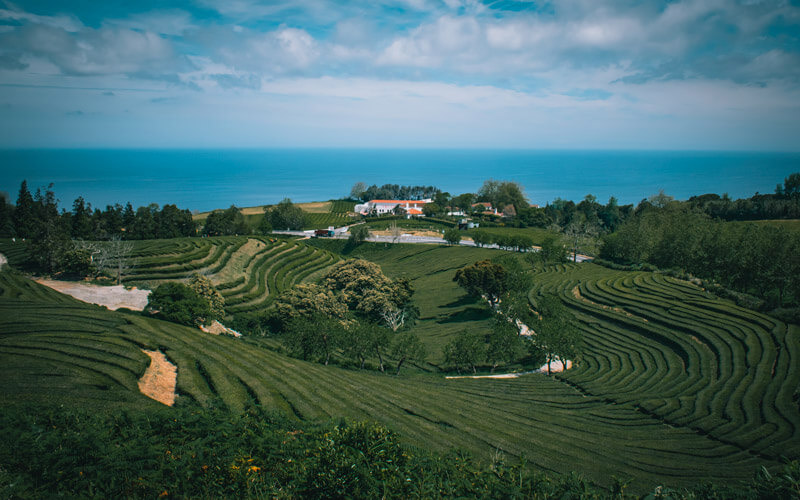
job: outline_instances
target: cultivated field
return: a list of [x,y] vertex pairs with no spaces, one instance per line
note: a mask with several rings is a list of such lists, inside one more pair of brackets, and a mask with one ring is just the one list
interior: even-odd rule
[[[455,270],[474,261],[499,255],[501,251],[462,247],[363,244],[345,256],[373,259],[391,276],[405,276],[413,280],[421,318],[415,330],[428,348],[428,363],[399,377],[304,362],[274,352],[255,340],[211,336],[194,329],[136,315],[117,313],[77,302],[9,271],[0,274],[0,404],[82,404],[104,411],[121,407],[146,409],[158,404],[138,393],[137,382],[150,360],[141,350],[161,350],[178,368],[177,404],[221,404],[237,412],[255,402],[303,420],[325,420],[342,416],[377,420],[398,431],[409,443],[437,449],[463,448],[486,460],[499,451],[510,457],[524,457],[536,467],[559,472],[579,471],[600,484],[610,484],[612,476],[634,478],[635,489],[649,489],[658,484],[687,485],[706,480],[725,482],[751,477],[761,465],[777,471],[781,457],[800,458],[799,415],[796,392],[800,381],[800,329],[720,300],[691,284],[654,273],[614,271],[591,264],[564,264],[537,271],[530,298],[535,303],[537,290],[557,292],[575,316],[587,346],[575,369],[553,378],[538,374],[503,380],[447,380],[435,370],[441,359],[441,347],[463,329],[486,332],[492,317],[481,304],[467,298],[452,280]],[[314,279],[339,258],[345,242],[272,240],[260,238],[235,237],[137,242],[134,283],[181,279],[194,270],[208,274],[223,289],[229,314],[267,307],[275,293],[297,282]]]

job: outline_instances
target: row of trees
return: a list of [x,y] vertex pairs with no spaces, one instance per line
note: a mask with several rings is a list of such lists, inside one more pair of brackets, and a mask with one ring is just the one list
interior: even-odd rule
[[766,300],[767,307],[797,307],[800,299],[800,234],[770,225],[741,222],[723,222],[712,218],[701,210],[679,202],[671,202],[661,206],[650,205],[641,209],[614,233],[604,236],[601,257],[623,264],[648,263],[664,269],[674,268],[705,278],[711,279],[735,290],[756,295]]
[[119,204],[106,206],[105,210],[95,209],[80,196],[73,203],[71,211],[59,210],[58,205],[59,201],[52,190],[52,184],[46,188],[38,188],[33,195],[28,188],[27,181],[22,181],[18,195],[16,205],[10,205],[6,196],[0,202],[0,237],[13,237],[27,239],[41,239],[43,225],[52,223],[53,229],[69,238],[86,240],[139,239],[171,238],[185,236],[192,236],[196,234],[196,226],[189,211],[179,209],[174,205],[167,204],[161,208],[156,203],[136,209],[128,202],[124,207]]
[[370,200],[379,199],[418,200],[433,198],[441,191],[433,186],[403,186],[395,184],[385,184],[379,187],[376,185],[367,186],[364,182],[357,182],[351,189],[350,198],[354,200],[366,201]]
[[[526,356],[536,365],[546,361],[549,375],[551,363],[556,360],[574,360],[579,356],[581,348],[581,333],[572,323],[571,315],[557,296],[545,294],[536,297],[535,310],[531,307],[528,295],[533,279],[515,257],[503,257],[499,263],[489,260],[476,262],[457,271],[453,279],[470,295],[485,300],[492,311],[497,314],[491,333],[485,336],[463,332],[444,347],[445,362],[459,370],[470,370],[474,373],[479,365],[489,362],[493,373],[498,366],[515,362]],[[528,330],[529,335],[522,335],[526,326]]]

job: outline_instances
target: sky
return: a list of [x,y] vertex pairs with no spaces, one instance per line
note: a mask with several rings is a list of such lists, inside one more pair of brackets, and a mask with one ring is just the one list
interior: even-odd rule
[[259,0],[102,0],[0,0],[0,148],[279,148],[283,147],[717,150],[800,151],[800,0],[558,1],[506,0],[375,0],[367,1]]

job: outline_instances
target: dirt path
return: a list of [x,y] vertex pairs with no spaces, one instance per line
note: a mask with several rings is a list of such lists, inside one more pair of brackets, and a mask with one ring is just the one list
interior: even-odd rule
[[123,285],[109,286],[103,286],[80,282],[61,281],[38,278],[36,282],[54,289],[62,293],[70,295],[79,300],[108,307],[113,310],[123,308],[142,311],[147,304],[150,291],[135,289],[127,290]]
[[[547,374],[548,372],[547,364],[545,364],[537,370],[522,372],[500,374],[482,375],[447,376],[444,378],[449,379],[463,379],[467,378],[476,379],[504,379],[517,378],[523,375],[536,374],[542,373]],[[564,366],[560,360],[554,360],[551,364],[551,373],[558,373],[564,371]],[[572,369],[572,361],[568,360],[566,361],[567,369]]]
[[8,262],[6,257],[1,253],[0,254],[0,270],[2,270],[3,266]]
[[151,362],[138,384],[140,392],[145,395],[168,406],[172,406],[175,401],[175,392],[177,376],[177,367],[168,361],[165,355],[160,351],[148,351],[143,349],[141,350],[151,358]]

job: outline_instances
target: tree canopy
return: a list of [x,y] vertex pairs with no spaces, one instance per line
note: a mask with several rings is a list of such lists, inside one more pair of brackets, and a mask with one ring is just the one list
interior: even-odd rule
[[496,306],[502,296],[509,288],[509,278],[504,267],[489,260],[483,260],[458,270],[453,279],[472,296],[480,297],[485,296],[492,306]]
[[305,215],[301,208],[295,205],[289,198],[285,198],[279,203],[270,209],[265,213],[265,217],[268,217],[272,227],[277,230],[301,230],[305,223]]

